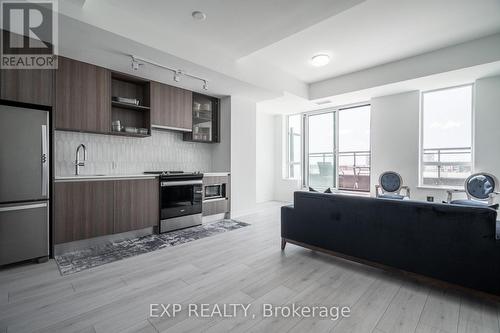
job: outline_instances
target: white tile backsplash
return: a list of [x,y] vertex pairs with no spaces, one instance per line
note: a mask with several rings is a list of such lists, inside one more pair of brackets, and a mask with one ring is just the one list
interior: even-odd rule
[[66,176],[74,174],[74,164],[77,145],[83,143],[87,148],[87,160],[84,167],[80,169],[82,174],[135,174],[153,170],[168,170],[199,171],[206,172],[211,171],[212,161],[212,148],[210,144],[187,142],[182,140],[182,133],[171,131],[160,131],[152,130],[152,137],[141,138],[126,137],[86,133],[55,131],[55,176]]

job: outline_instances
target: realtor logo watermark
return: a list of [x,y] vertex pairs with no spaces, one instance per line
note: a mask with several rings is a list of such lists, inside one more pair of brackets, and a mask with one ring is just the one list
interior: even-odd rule
[[57,0],[34,0],[30,1],[12,0],[0,0],[0,13],[2,33],[1,40],[1,60],[0,67],[3,69],[57,69],[57,48],[58,42]]

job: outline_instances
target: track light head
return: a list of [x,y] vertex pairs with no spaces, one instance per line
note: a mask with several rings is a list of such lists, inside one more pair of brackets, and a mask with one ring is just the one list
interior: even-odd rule
[[137,61],[135,57],[132,57],[131,66],[133,70],[138,70],[141,65],[144,65],[138,61]]
[[182,71],[180,70],[176,70],[174,73],[174,80],[175,82],[179,82],[181,79]]
[[203,88],[204,90],[208,90],[208,81],[207,80],[203,80],[204,84],[203,82]]

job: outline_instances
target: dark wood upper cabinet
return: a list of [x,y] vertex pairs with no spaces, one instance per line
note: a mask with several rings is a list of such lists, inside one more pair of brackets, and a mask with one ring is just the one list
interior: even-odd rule
[[[50,69],[0,69],[0,99],[46,106],[52,106],[54,101],[54,70]],[[24,44],[29,42],[30,38],[11,33],[18,38],[24,38]],[[9,32],[0,29],[0,34],[4,34]],[[39,53],[36,50],[32,53]]]
[[54,212],[54,227],[55,243],[57,244],[84,239],[105,235],[113,233],[113,181],[80,181],[78,182],[65,182],[55,183],[54,194],[55,207]]
[[165,128],[184,131],[192,131],[192,100],[193,92],[183,89],[156,82],[151,82],[151,122],[153,127]]
[[2,69],[0,72],[0,99],[46,106],[53,106],[54,88],[54,70],[48,69]]
[[193,93],[192,114],[192,131],[188,133],[184,133],[184,141],[190,141],[212,143],[220,142],[220,100],[217,98],[197,93]]
[[56,129],[103,133],[109,133],[111,129],[111,72],[107,69],[63,57],[59,57],[58,62],[58,69],[56,70],[55,125]]
[[158,225],[159,221],[159,185],[157,179],[121,180],[114,182],[114,233],[119,233],[128,231],[141,229]]

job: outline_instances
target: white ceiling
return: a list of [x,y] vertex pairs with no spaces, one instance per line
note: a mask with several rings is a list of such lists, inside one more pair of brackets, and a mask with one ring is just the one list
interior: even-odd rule
[[[186,47],[186,51],[191,52],[203,53],[207,50],[223,53],[235,59],[242,57],[289,36],[355,5],[364,0],[304,0],[209,0],[152,0],[148,1],[126,0],[105,0],[113,9],[133,13],[140,21],[145,20],[153,24],[156,31],[161,33],[162,38],[158,43],[173,43],[179,47]],[[192,20],[191,13],[196,10],[201,11],[207,15],[207,19],[202,22]],[[86,8],[101,7],[103,0],[87,1]],[[139,28],[138,22],[128,22],[132,27]],[[120,19],[119,15],[113,18]]]
[[[369,0],[361,4],[265,48],[253,54],[263,61],[267,61],[303,81],[310,83],[379,65],[481,37],[500,31],[500,1],[496,0]],[[311,66],[309,59],[318,51],[329,53],[333,59],[327,66],[319,68]]]
[[[178,58],[253,86],[275,91],[287,91],[302,97],[307,96],[307,84],[321,80],[397,60],[495,33],[500,31],[500,0],[264,0],[150,0],[146,1],[128,0],[64,0],[59,3],[61,13]],[[332,63],[319,69],[308,64],[311,56],[318,52],[326,52],[332,55]],[[195,10],[201,10],[207,14],[207,21],[193,21],[190,13]]]

